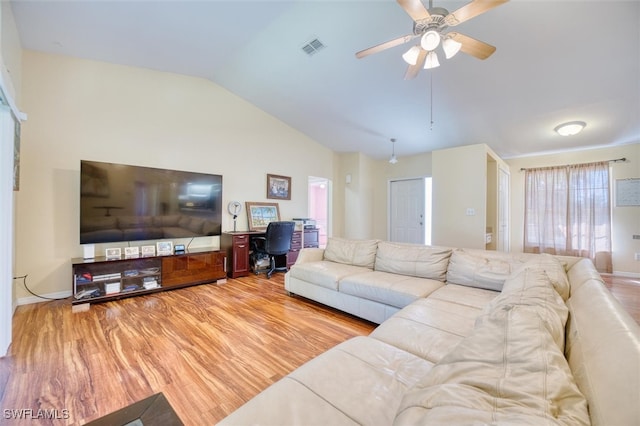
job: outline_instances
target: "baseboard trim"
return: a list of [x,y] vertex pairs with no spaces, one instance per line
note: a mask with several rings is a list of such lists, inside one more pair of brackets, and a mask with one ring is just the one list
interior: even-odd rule
[[627,277],[632,278],[640,278],[640,273],[629,272],[621,271],[613,271],[612,275],[617,276]]
[[36,303],[48,302],[50,298],[51,299],[61,299],[69,297],[72,295],[72,291],[64,291],[60,292],[45,294],[41,295],[49,299],[45,299],[35,296],[30,296],[17,299],[17,304],[18,306]]

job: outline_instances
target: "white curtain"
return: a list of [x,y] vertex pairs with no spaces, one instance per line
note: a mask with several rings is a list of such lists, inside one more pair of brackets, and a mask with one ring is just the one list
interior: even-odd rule
[[525,177],[525,215],[524,252],[577,256],[590,258],[600,272],[611,272],[611,219],[609,166],[608,162],[593,163],[554,167],[527,169]]

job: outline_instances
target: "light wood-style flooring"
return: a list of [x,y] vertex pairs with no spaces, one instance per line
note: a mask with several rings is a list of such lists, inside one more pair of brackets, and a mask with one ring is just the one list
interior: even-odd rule
[[262,275],[230,280],[224,285],[204,285],[112,302],[92,305],[88,312],[72,313],[69,300],[19,306],[14,318],[13,342],[8,356],[0,360],[0,417],[4,417],[4,409],[58,409],[61,418],[68,409],[69,420],[0,421],[12,425],[83,424],[161,391],[186,425],[212,425],[262,390],[305,362],[350,337],[369,334],[376,325],[308,301],[286,295],[283,284],[283,273],[276,273],[269,281]]
[[[19,306],[14,317],[13,342],[8,356],[0,359],[0,424],[17,425],[80,425],[105,415],[158,392],[163,392],[185,425],[214,424],[266,387],[310,359],[352,336],[369,334],[376,325],[298,297],[287,297],[283,285],[283,274],[277,272],[269,281],[262,275],[229,280],[225,285],[205,285],[101,304],[92,305],[88,312],[72,313],[69,300]],[[606,285],[640,324],[640,281],[608,276]],[[7,420],[4,410],[30,410],[36,415],[38,409],[68,411],[69,419]]]

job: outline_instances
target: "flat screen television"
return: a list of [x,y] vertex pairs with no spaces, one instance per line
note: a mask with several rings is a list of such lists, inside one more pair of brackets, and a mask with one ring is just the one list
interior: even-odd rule
[[221,235],[222,199],[222,176],[220,175],[81,160],[80,183],[80,244],[87,244],[217,236]]

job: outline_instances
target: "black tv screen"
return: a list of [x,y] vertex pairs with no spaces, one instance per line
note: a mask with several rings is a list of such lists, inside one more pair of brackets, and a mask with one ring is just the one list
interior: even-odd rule
[[219,236],[221,232],[222,200],[222,176],[220,175],[81,160],[80,185],[80,244],[86,244],[200,237],[205,236]]

